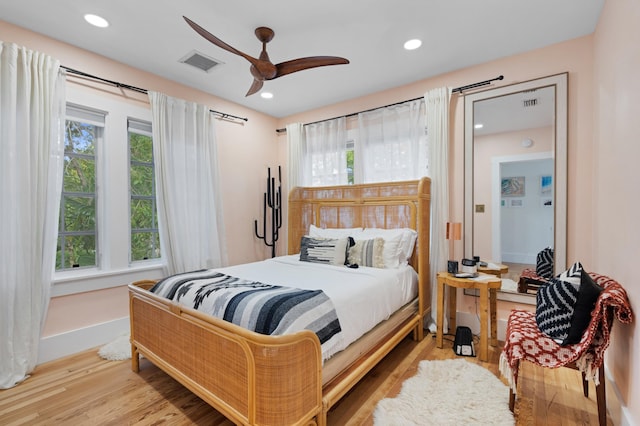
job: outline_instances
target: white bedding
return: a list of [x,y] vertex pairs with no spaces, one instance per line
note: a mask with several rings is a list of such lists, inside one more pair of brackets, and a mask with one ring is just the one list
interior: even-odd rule
[[408,265],[390,269],[363,267],[352,269],[345,266],[335,266],[299,261],[299,254],[274,258],[263,261],[220,268],[220,271],[235,277],[248,279],[268,284],[307,289],[321,289],[333,302],[340,322],[344,337],[341,345],[329,354],[323,354],[324,359],[345,348],[401,307],[416,297],[418,277],[414,269]]

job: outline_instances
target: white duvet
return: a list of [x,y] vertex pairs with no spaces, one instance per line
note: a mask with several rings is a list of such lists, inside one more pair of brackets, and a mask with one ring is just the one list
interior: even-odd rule
[[329,353],[322,354],[325,360],[346,347],[411,300],[417,296],[417,274],[412,267],[407,266],[391,269],[383,269],[367,267],[352,269],[345,266],[335,266],[299,261],[299,254],[274,258],[263,261],[220,268],[219,270],[231,276],[253,280],[267,284],[307,289],[321,289],[333,301],[341,326],[344,337],[341,344]]

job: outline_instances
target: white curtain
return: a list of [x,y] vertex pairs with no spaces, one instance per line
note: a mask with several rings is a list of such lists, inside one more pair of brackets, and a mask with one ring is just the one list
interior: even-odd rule
[[294,123],[286,125],[288,156],[288,187],[289,191],[294,188],[301,185],[304,180],[303,176],[301,174],[301,166],[303,162],[303,156],[302,158],[304,139],[304,127],[302,123]]
[[9,43],[0,42],[0,203],[0,318],[0,388],[10,388],[24,380],[37,364],[39,343],[49,301],[55,261],[63,167],[64,143],[65,79],[58,61],[46,55]]
[[168,275],[199,269],[225,266],[227,259],[220,186],[218,171],[217,147],[215,135],[214,119],[207,106],[170,97],[159,92],[149,92],[152,113],[153,143],[154,158],[156,163],[156,177],[159,227],[162,255]]
[[301,174],[306,180],[300,183],[304,186],[318,186],[343,185],[348,183],[346,117],[339,118],[315,123],[304,126],[305,132],[305,139],[302,156],[304,160],[302,167]]
[[[430,249],[431,281],[431,309],[433,321],[437,310],[437,286],[436,275],[438,271],[446,270],[446,261],[449,255],[446,240],[446,222],[450,220],[449,215],[449,183],[448,179],[449,169],[448,155],[449,149],[449,108],[451,93],[451,88],[443,87],[428,91],[424,96],[426,109],[429,149],[429,169],[431,180],[431,245]],[[431,323],[430,328],[435,332],[435,327]]]
[[355,144],[355,154],[354,163],[355,175],[354,179],[356,183],[365,183],[408,180],[415,179],[428,175],[428,148],[425,130],[426,125],[424,107],[424,103],[422,99],[360,113],[358,115],[358,134]]

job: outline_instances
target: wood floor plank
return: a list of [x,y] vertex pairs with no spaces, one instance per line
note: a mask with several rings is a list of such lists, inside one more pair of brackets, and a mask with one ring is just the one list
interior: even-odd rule
[[[0,424],[4,426],[82,425],[202,425],[231,426],[231,422],[187,389],[145,359],[141,360],[139,373],[132,373],[129,361],[107,361],[99,358],[95,349],[38,366],[30,378],[14,388],[0,391]],[[519,383],[519,397],[516,403],[516,425],[598,425],[595,388],[591,385],[588,398],[583,396],[580,373],[566,368],[555,370],[545,369],[523,362]],[[418,343],[408,338],[403,341],[329,412],[328,425],[373,426],[373,412],[377,403],[385,397],[394,397],[399,393],[403,381],[416,374],[418,363],[423,360],[455,359],[451,339],[445,340],[444,348],[437,349],[434,336],[427,333],[425,339]],[[499,377],[498,366],[501,347],[491,348],[487,363],[471,357],[465,359],[487,368]]]

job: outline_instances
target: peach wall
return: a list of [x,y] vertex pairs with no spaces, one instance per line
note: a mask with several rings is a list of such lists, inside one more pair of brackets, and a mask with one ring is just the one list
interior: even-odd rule
[[594,219],[592,229],[584,229],[594,241],[593,248],[594,264],[598,271],[616,278],[626,289],[636,316],[634,324],[626,326],[615,324],[612,342],[607,354],[607,365],[612,372],[623,400],[629,409],[628,418],[629,424],[640,424],[640,332],[637,318],[640,313],[640,286],[638,282],[638,255],[640,251],[640,230],[638,226],[640,170],[637,163],[640,156],[640,146],[638,142],[640,107],[637,101],[640,90],[640,51],[637,44],[640,39],[640,3],[636,0],[607,0],[598,24],[594,39],[594,86],[595,106],[594,110],[593,177],[590,181],[594,195],[593,210]]
[[[43,336],[51,336],[81,327],[110,321],[116,318],[121,318],[129,316],[128,293],[126,285],[109,289],[52,298],[49,307],[47,319],[43,332]],[[92,304],[93,300],[101,302]]]

